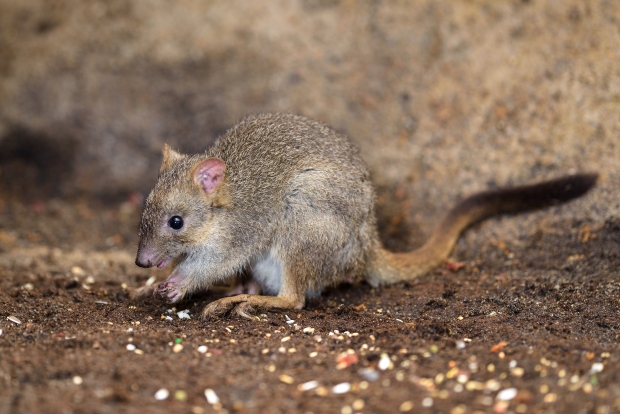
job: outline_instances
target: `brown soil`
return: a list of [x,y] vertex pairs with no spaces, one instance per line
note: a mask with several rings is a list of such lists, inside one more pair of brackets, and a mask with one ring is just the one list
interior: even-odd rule
[[[568,222],[508,240],[471,237],[497,225],[497,219],[471,229],[453,254],[453,262],[412,283],[374,289],[366,285],[343,286],[312,300],[303,311],[267,314],[258,322],[232,316],[218,321],[201,322],[198,317],[205,304],[224,293],[215,291],[176,305],[176,309],[156,300],[133,302],[129,295],[152,275],[164,277],[165,273],[141,270],[133,264],[139,203],[135,201],[112,206],[54,200],[25,205],[5,200],[0,209],[0,412],[107,413],[160,412],[321,413],[426,412],[457,413],[486,412],[611,413],[620,409],[619,357],[620,307],[617,269],[620,264],[620,222],[609,221],[598,229],[584,223]],[[205,389],[212,389],[221,401],[214,404],[205,398]],[[161,401],[154,397],[160,388],[168,390],[169,396]],[[299,385],[317,380],[317,388],[304,391]],[[192,319],[180,319],[176,312],[187,309]],[[336,394],[333,387],[341,383],[344,392]],[[522,215],[499,220],[521,220]]]

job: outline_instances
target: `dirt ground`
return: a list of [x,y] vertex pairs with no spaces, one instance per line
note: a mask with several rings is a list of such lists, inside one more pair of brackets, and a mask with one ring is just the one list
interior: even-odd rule
[[[312,300],[304,311],[262,314],[260,322],[233,317],[203,323],[197,316],[208,302],[223,295],[222,290],[192,298],[172,308],[156,300],[131,301],[130,292],[146,283],[150,276],[164,277],[165,273],[140,269],[133,264],[140,204],[136,198],[115,205],[81,201],[46,200],[25,205],[4,197],[0,212],[0,412],[101,413],[165,412],[210,413],[372,413],[376,412],[497,413],[611,413],[620,410],[619,346],[620,308],[617,268],[620,264],[620,222],[611,220],[596,228],[583,221],[550,227],[541,224],[536,232],[511,239],[484,239],[476,236],[504,221],[521,220],[523,216],[494,219],[472,228],[458,245],[449,264],[414,282],[376,289],[366,285],[343,286]],[[181,318],[177,312],[188,310],[190,318]],[[536,214],[554,215],[552,210]]]

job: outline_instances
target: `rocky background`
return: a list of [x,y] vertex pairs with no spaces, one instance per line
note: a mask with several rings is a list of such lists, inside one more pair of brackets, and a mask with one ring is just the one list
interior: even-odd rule
[[533,214],[484,226],[482,234],[501,233],[506,237],[544,225],[550,227],[564,220],[586,221],[601,225],[620,216],[620,2],[613,0],[475,0],[454,2],[448,0],[390,1],[310,0],[230,1],[0,0],[0,175],[2,196],[33,200],[82,196],[117,201],[131,194],[145,195],[155,179],[164,142],[184,152],[199,152],[246,114],[271,111],[293,112],[316,118],[347,134],[358,144],[378,186],[378,208],[382,230],[395,249],[414,246],[429,232],[441,212],[465,194],[499,185],[516,184],[582,170],[601,171],[600,185],[587,197],[550,213]]

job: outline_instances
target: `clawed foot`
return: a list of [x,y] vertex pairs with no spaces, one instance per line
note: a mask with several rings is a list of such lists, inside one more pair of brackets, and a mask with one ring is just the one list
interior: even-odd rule
[[255,313],[257,309],[301,309],[304,305],[303,301],[289,299],[277,296],[276,297],[245,294],[229,297],[216,300],[205,307],[202,313],[202,319],[205,320],[224,316],[230,312],[233,312],[240,316],[250,319],[257,319]]
[[184,295],[184,294],[175,283],[175,282],[171,280],[167,280],[158,284],[153,291],[153,295],[157,297],[158,296],[170,303],[174,303],[179,301]]
[[256,319],[253,307],[247,301],[250,295],[246,294],[242,294],[240,295],[232,296],[220,299],[212,302],[203,309],[202,316],[203,320],[211,319],[223,316],[234,310],[235,313],[243,317],[251,319]]

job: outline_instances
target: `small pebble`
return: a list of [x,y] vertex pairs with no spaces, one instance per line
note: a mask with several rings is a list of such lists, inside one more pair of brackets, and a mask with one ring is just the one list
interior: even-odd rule
[[167,389],[163,388],[157,391],[154,396],[156,400],[164,400],[168,398],[169,396],[169,392]]
[[208,348],[207,346],[203,345],[202,345],[197,348],[198,352],[203,354],[207,352]]
[[136,350],[136,346],[135,345],[130,343],[131,344],[127,344],[126,349],[129,351],[134,351]]
[[352,384],[344,382],[346,383],[341,383],[336,385],[332,388],[332,392],[335,394],[343,394],[349,392],[351,388],[351,385]]
[[303,333],[308,334],[313,334],[315,330],[316,329],[309,327],[307,327],[303,329]]
[[422,400],[422,406],[428,408],[433,406],[433,400],[431,397],[427,397]]
[[183,349],[183,345],[179,343],[175,344],[174,344],[172,349],[174,353],[178,353]]
[[78,376],[74,376],[72,380],[75,385],[80,385],[84,382],[83,381],[82,377]]
[[189,314],[189,310],[182,310],[184,311],[177,312],[177,316],[181,319],[191,319],[190,315]]

